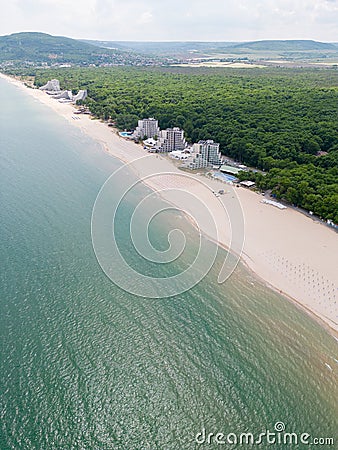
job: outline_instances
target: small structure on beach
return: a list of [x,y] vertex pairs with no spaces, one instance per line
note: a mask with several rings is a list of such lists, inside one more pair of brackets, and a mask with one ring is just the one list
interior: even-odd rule
[[255,182],[247,180],[243,181],[242,182],[241,180],[240,185],[247,188],[251,188],[255,186]]
[[278,202],[272,200],[266,199],[265,199],[261,201],[261,203],[268,204],[276,207],[280,209],[286,209],[288,208],[284,205]]
[[171,158],[175,159],[184,160],[188,160],[186,159],[190,158],[190,153],[186,151],[176,150],[171,152],[170,151],[169,155]]
[[157,142],[156,140],[152,138],[148,138],[147,140],[143,141],[144,146],[149,147],[151,148],[156,146]]
[[220,168],[219,170],[224,173],[226,173],[234,176],[238,175],[238,173],[242,170],[240,169],[229,165],[223,164]]

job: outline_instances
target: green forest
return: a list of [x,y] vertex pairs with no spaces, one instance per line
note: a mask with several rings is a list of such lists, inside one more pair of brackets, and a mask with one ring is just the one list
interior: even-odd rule
[[49,79],[58,77],[64,89],[87,89],[89,97],[86,102],[93,114],[103,119],[113,119],[119,129],[131,129],[135,127],[139,118],[157,117],[161,128],[176,126],[184,128],[188,141],[195,142],[201,139],[212,139],[220,143],[222,153],[260,171],[241,174],[242,178],[254,180],[259,188],[266,190],[270,189],[276,197],[313,212],[320,217],[338,222],[338,69],[287,69],[281,68],[241,70],[228,69],[140,68],[81,68],[33,71],[36,85],[41,86]]
[[84,42],[66,37],[49,35],[44,33],[32,32],[23,32],[4,36],[0,36],[0,65],[4,63],[4,67],[11,67],[14,63],[14,67],[30,67],[43,64],[49,65],[54,64],[68,63],[75,64],[79,66],[85,66],[105,64],[124,64],[133,65],[146,64],[153,61],[151,58],[129,51],[114,49],[103,48]]

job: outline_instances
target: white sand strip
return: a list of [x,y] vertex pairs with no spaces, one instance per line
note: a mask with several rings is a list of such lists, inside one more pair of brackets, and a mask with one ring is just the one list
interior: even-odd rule
[[[235,193],[231,193],[226,185],[220,181],[196,175],[189,179],[178,177],[182,173],[169,158],[155,154],[149,155],[141,146],[120,137],[111,128],[97,120],[92,120],[89,116],[81,115],[81,120],[74,120],[74,106],[67,104],[62,104],[37,89],[29,89],[20,82],[0,74],[4,78],[52,109],[89,136],[101,143],[104,149],[114,156],[125,162],[131,162],[148,155],[138,174],[142,179],[150,174],[158,174],[155,178],[149,179],[148,184],[156,190],[177,187],[197,196],[208,204],[208,207],[219,226],[218,240],[221,245],[228,246],[230,238],[230,227],[224,221],[224,210],[220,206],[220,201],[226,205],[232,195],[238,195],[245,216],[245,242],[242,256],[247,265],[270,286],[292,299],[327,325],[334,333],[338,331],[337,287],[338,247],[337,233],[325,225],[290,208],[282,210],[261,202],[262,196],[243,188],[235,188]],[[192,214],[191,205],[186,196],[173,195],[175,191],[163,191],[162,196],[187,213]],[[212,190],[226,189],[227,193],[217,198],[205,190],[200,182],[207,184]],[[202,231],[208,234],[208,221],[199,224]]]

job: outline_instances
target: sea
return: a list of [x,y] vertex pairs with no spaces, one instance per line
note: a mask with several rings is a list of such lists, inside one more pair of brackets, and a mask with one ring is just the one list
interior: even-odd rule
[[[202,280],[185,291],[169,297],[153,298],[130,293],[107,276],[96,258],[91,235],[91,222],[94,203],[105,180],[123,164],[105,152],[102,147],[49,108],[7,81],[0,79],[0,134],[1,138],[0,177],[0,333],[1,337],[0,374],[1,450],[107,449],[136,450],[180,450],[200,448],[267,448],[275,449],[337,448],[338,428],[337,341],[315,320],[288,300],[267,287],[241,264],[224,284],[217,283],[219,270],[226,255],[225,250],[218,249],[215,263]],[[170,210],[155,217],[148,231],[151,243],[159,252],[168,250],[168,236],[172,226],[179,227],[186,237],[184,254],[169,263],[154,263],[135,253],[130,236],[130,217],[150,189],[139,183],[131,196],[122,199],[115,229],[122,257],[147,277],[168,277],[179,273],[194,260],[198,245],[197,231],[179,212]],[[293,442],[285,441],[285,433],[292,433]],[[113,274],[119,262],[113,259],[111,268]],[[208,249],[213,253],[215,244],[208,242]]]

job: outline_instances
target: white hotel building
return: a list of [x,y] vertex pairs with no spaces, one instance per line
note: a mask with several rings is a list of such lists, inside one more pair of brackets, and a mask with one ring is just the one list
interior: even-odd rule
[[151,138],[158,137],[160,133],[160,130],[158,124],[158,120],[157,120],[153,118],[149,118],[147,119],[143,119],[138,121],[138,125],[133,134],[133,137],[137,139]]
[[210,166],[217,165],[221,165],[222,161],[222,157],[219,148],[220,144],[216,143],[212,140],[202,140],[197,143],[193,145],[192,150],[193,148],[193,159],[189,164],[189,168],[194,169],[204,168]]
[[175,128],[170,128],[160,131],[159,139],[156,146],[160,152],[171,152],[177,150],[183,150],[188,146],[184,137],[184,130],[174,127]]

